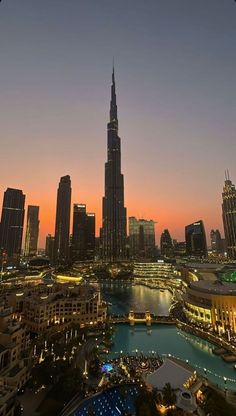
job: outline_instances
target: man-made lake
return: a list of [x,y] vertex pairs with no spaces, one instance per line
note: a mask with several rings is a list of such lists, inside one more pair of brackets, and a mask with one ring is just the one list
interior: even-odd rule
[[[131,327],[127,324],[116,324],[113,341],[114,343],[110,355],[115,356],[119,355],[121,350],[125,353],[135,353],[136,349],[140,352],[147,353],[155,351],[162,355],[166,355],[170,354],[184,361],[188,360],[191,365],[195,367],[198,372],[204,375],[206,370],[206,376],[213,382],[220,385],[221,387],[225,387],[224,377],[228,378],[225,386],[229,389],[236,390],[236,371],[232,364],[228,364],[223,361],[221,357],[215,356],[212,352],[213,345],[202,339],[178,330],[174,325],[159,325],[153,324],[150,328],[139,324]],[[102,291],[104,299],[112,304],[109,311],[115,314],[121,314],[128,313],[129,310],[140,311],[150,310],[150,312],[161,315],[167,315],[171,302],[171,294],[167,291],[162,292],[142,286],[138,286],[111,284],[102,286]]]
[[109,309],[110,313],[117,314],[127,314],[131,310],[138,312],[145,312],[145,310],[149,310],[152,313],[160,315],[169,315],[169,309],[171,304],[172,296],[168,290],[162,291],[151,289],[145,286],[140,285],[122,284],[116,284],[104,283],[102,287],[103,298],[113,305]]

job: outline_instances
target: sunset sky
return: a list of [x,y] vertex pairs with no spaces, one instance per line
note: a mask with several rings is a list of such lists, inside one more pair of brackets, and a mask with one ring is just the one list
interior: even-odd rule
[[26,195],[26,204],[40,205],[40,247],[44,247],[46,233],[54,233],[56,194],[60,177],[69,174],[72,181],[72,203],[85,202],[88,210],[97,213],[97,231],[101,223],[101,206],[104,189],[104,164],[106,160],[106,124],[108,120],[112,63],[114,56],[117,88],[119,131],[122,142],[122,169],[125,179],[125,200],[129,215],[157,220],[157,244],[163,228],[168,228],[173,238],[184,239],[184,225],[202,218],[208,234],[211,228],[219,228],[222,232],[221,197],[225,169],[229,169],[232,181],[236,183],[236,5],[233,0],[3,0],[0,4],[0,137],[1,142],[0,187],[0,206],[6,187],[21,188]]

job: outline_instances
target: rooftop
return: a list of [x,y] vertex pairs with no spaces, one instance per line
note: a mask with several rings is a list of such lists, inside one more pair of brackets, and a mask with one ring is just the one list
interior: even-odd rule
[[221,282],[218,280],[214,282],[210,281],[203,280],[199,281],[190,283],[189,287],[197,291],[202,292],[206,292],[206,293],[226,295],[236,296],[236,283],[227,283]]
[[155,371],[147,376],[146,382],[159,390],[162,390],[166,384],[166,383],[171,382],[171,388],[176,389],[183,388],[184,384],[187,382],[194,372],[189,369],[179,363],[178,363],[170,358],[166,358],[161,366]]

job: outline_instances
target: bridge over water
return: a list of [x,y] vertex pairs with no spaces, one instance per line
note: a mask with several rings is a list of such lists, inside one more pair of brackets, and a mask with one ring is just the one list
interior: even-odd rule
[[144,312],[136,312],[132,310],[127,314],[121,315],[110,315],[109,321],[112,323],[129,323],[132,327],[136,324],[147,324],[145,325],[150,326],[153,324],[174,324],[176,323],[175,319],[169,316],[159,315],[155,315],[151,313],[148,310]]

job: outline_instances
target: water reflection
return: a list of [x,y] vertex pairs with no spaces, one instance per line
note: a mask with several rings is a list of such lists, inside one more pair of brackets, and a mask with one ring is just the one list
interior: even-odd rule
[[[129,353],[137,349],[144,352],[155,351],[162,355],[166,355],[170,354],[183,360],[187,360],[204,376],[204,368],[207,368],[207,375],[211,381],[224,387],[223,377],[227,377],[227,387],[236,391],[236,375],[232,364],[225,363],[221,357],[215,356],[212,352],[213,345],[197,337],[178,330],[175,326],[165,325],[152,325],[151,329],[143,325],[135,325],[132,329],[129,325],[121,324],[115,326],[114,343],[111,352],[111,357],[121,350],[125,353]],[[162,315],[168,315],[172,297],[168,291],[162,292],[142,286],[110,284],[111,285],[102,285],[102,293],[105,300],[112,303],[110,310],[112,313],[122,315],[129,312],[129,310],[140,311],[150,310],[151,313]]]
[[127,314],[131,310],[138,312],[143,312],[146,310],[150,310],[150,312],[155,314],[162,315],[168,315],[172,297],[171,293],[167,289],[163,292],[143,286],[139,285],[134,285],[130,284],[126,285],[109,284],[111,285],[101,284],[101,289],[103,297],[107,302],[112,303],[112,305],[109,309],[111,313],[120,315]]

